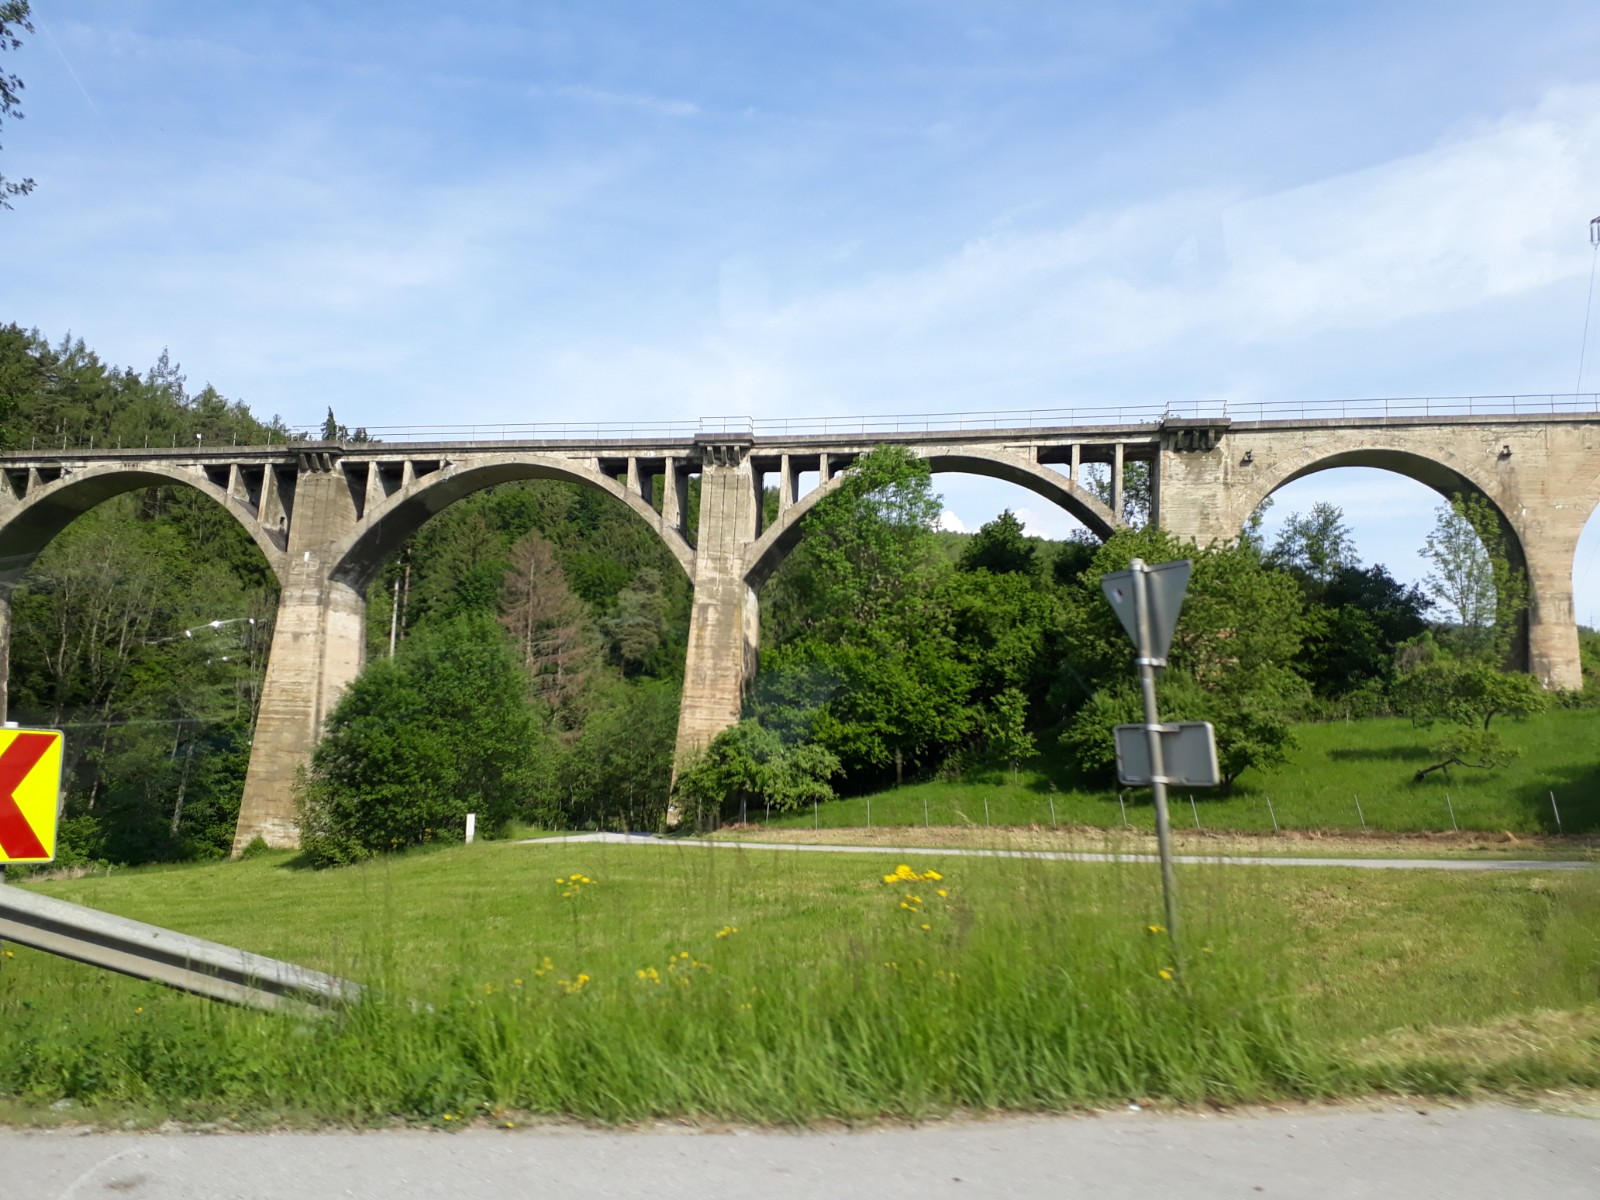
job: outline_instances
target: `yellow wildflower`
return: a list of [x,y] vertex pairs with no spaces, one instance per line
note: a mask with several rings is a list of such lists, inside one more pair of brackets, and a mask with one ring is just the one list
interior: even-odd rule
[[714,935],[719,939],[724,939],[730,936],[737,934],[739,931],[737,927],[729,926],[725,926]]
[[928,931],[932,928],[929,924],[925,923],[921,925],[921,930]]
[[926,881],[940,881],[944,878],[939,872],[931,870],[924,873],[921,878]]
[[1147,929],[1148,933],[1152,935],[1157,935],[1166,932],[1165,927],[1158,924],[1148,924]]
[[1168,968],[1161,968],[1158,972],[1159,977],[1164,981],[1172,981],[1174,978],[1174,973],[1172,969]]
[[936,894],[941,898],[948,898],[948,891],[942,888],[937,890]]

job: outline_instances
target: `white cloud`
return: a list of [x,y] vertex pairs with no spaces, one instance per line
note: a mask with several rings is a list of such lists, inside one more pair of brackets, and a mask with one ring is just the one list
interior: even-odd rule
[[940,515],[937,525],[938,530],[947,532],[964,533],[968,532],[967,526],[957,514],[946,508]]

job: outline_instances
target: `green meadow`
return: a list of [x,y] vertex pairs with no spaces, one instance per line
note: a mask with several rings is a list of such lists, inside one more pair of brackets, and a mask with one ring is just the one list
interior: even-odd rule
[[[1229,793],[1214,789],[1175,789],[1171,795],[1174,827],[1260,832],[1277,829],[1409,832],[1462,830],[1547,835],[1564,834],[1600,833],[1600,709],[1557,710],[1529,719],[1495,724],[1507,745],[1521,752],[1509,765],[1492,770],[1453,768],[1413,782],[1414,773],[1438,760],[1428,749],[1439,734],[1400,717],[1300,725],[1286,764],[1243,774]],[[1012,771],[998,769],[967,771],[959,780],[920,782],[787,815],[747,809],[746,820],[779,828],[949,825],[969,827],[1076,826],[1154,828],[1147,789],[1118,790],[1101,781],[1087,781],[1052,753]]]
[[620,1123],[655,1117],[780,1123],[922,1117],[957,1111],[1053,1111],[1129,1102],[1220,1104],[1396,1091],[1452,1094],[1600,1084],[1600,873],[1590,869],[1502,873],[1193,867],[1179,869],[1184,936],[1177,953],[1161,927],[1158,877],[1153,867],[961,858],[930,852],[836,856],[673,845],[511,844],[501,842],[399,855],[348,869],[306,871],[290,855],[27,884],[39,891],[343,974],[369,986],[366,1002],[322,1017],[258,1014],[224,1007],[12,946],[0,965],[0,1113],[12,1120],[261,1124],[516,1123],[542,1116]]

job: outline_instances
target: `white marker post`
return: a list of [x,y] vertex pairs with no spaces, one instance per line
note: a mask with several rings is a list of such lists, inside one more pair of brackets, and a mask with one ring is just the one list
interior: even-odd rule
[[470,812],[466,815],[465,830],[465,844],[471,844],[475,841],[476,819],[476,814]]

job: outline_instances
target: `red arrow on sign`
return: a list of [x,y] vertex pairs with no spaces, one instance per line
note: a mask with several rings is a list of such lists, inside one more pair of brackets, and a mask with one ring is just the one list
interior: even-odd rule
[[19,733],[0,756],[0,847],[11,859],[42,859],[48,857],[47,852],[16,802],[13,793],[43,757],[55,740],[51,734]]

